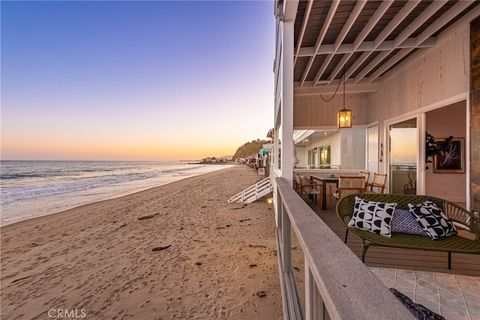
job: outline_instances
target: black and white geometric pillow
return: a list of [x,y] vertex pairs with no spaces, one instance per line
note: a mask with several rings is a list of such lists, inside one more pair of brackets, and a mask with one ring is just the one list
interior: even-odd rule
[[456,235],[457,232],[451,220],[444,214],[443,210],[436,205],[433,201],[427,200],[422,203],[416,205],[412,204],[408,204],[410,211],[416,218],[418,222],[422,227],[425,232],[434,240],[441,239],[450,236]]
[[355,196],[355,205],[352,217],[348,224],[348,226],[372,232],[390,238],[391,236],[391,227],[392,217],[397,203],[386,203],[369,201]]
[[391,287],[390,290],[402,303],[414,316],[416,319],[429,320],[446,320],[444,317],[432,311],[423,305],[415,303],[407,296],[397,290]]

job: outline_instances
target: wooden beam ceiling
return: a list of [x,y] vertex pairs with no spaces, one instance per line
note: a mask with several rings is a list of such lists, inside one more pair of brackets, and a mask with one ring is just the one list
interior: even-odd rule
[[390,0],[332,0],[308,0],[297,14],[295,43],[295,81],[297,87],[326,86],[335,84],[334,80],[343,76],[344,70],[346,79],[352,78],[349,82],[355,84],[373,82],[387,73],[411,54],[417,50],[434,46],[439,33],[467,13],[475,9],[480,10],[479,2],[472,0],[412,0],[408,1]]

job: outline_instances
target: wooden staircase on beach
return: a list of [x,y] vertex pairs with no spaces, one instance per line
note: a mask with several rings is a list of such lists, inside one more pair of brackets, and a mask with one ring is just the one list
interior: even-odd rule
[[267,195],[272,192],[272,186],[269,178],[268,177],[261,180],[254,185],[246,189],[232,197],[228,201],[228,203],[251,203]]

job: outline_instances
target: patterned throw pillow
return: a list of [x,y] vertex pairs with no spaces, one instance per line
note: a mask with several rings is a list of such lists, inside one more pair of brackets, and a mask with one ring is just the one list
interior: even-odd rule
[[445,320],[444,317],[432,311],[423,305],[415,303],[408,297],[394,288],[390,288],[390,290],[402,303],[414,316],[416,319],[423,320]]
[[362,199],[358,197],[355,197],[355,205],[353,214],[348,226],[372,232],[387,237],[391,237],[391,227],[392,217],[395,210],[396,203],[389,203],[375,202]]
[[440,239],[457,234],[457,232],[453,224],[444,213],[442,209],[437,206],[433,201],[427,200],[422,203],[416,205],[412,204],[408,204],[410,211],[416,218],[416,219],[420,224],[425,232],[434,240]]
[[391,229],[392,233],[408,234],[429,237],[429,235],[424,231],[422,227],[417,221],[415,216],[407,209],[396,209],[394,212],[392,222],[392,227]]

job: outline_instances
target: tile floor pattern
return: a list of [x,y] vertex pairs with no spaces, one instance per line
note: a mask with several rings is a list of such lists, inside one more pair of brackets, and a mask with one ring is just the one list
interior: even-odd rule
[[371,271],[389,288],[395,288],[407,296],[415,302],[423,305],[435,312],[439,313],[448,320],[480,320],[480,277],[476,277],[460,275],[398,269],[370,267]]

